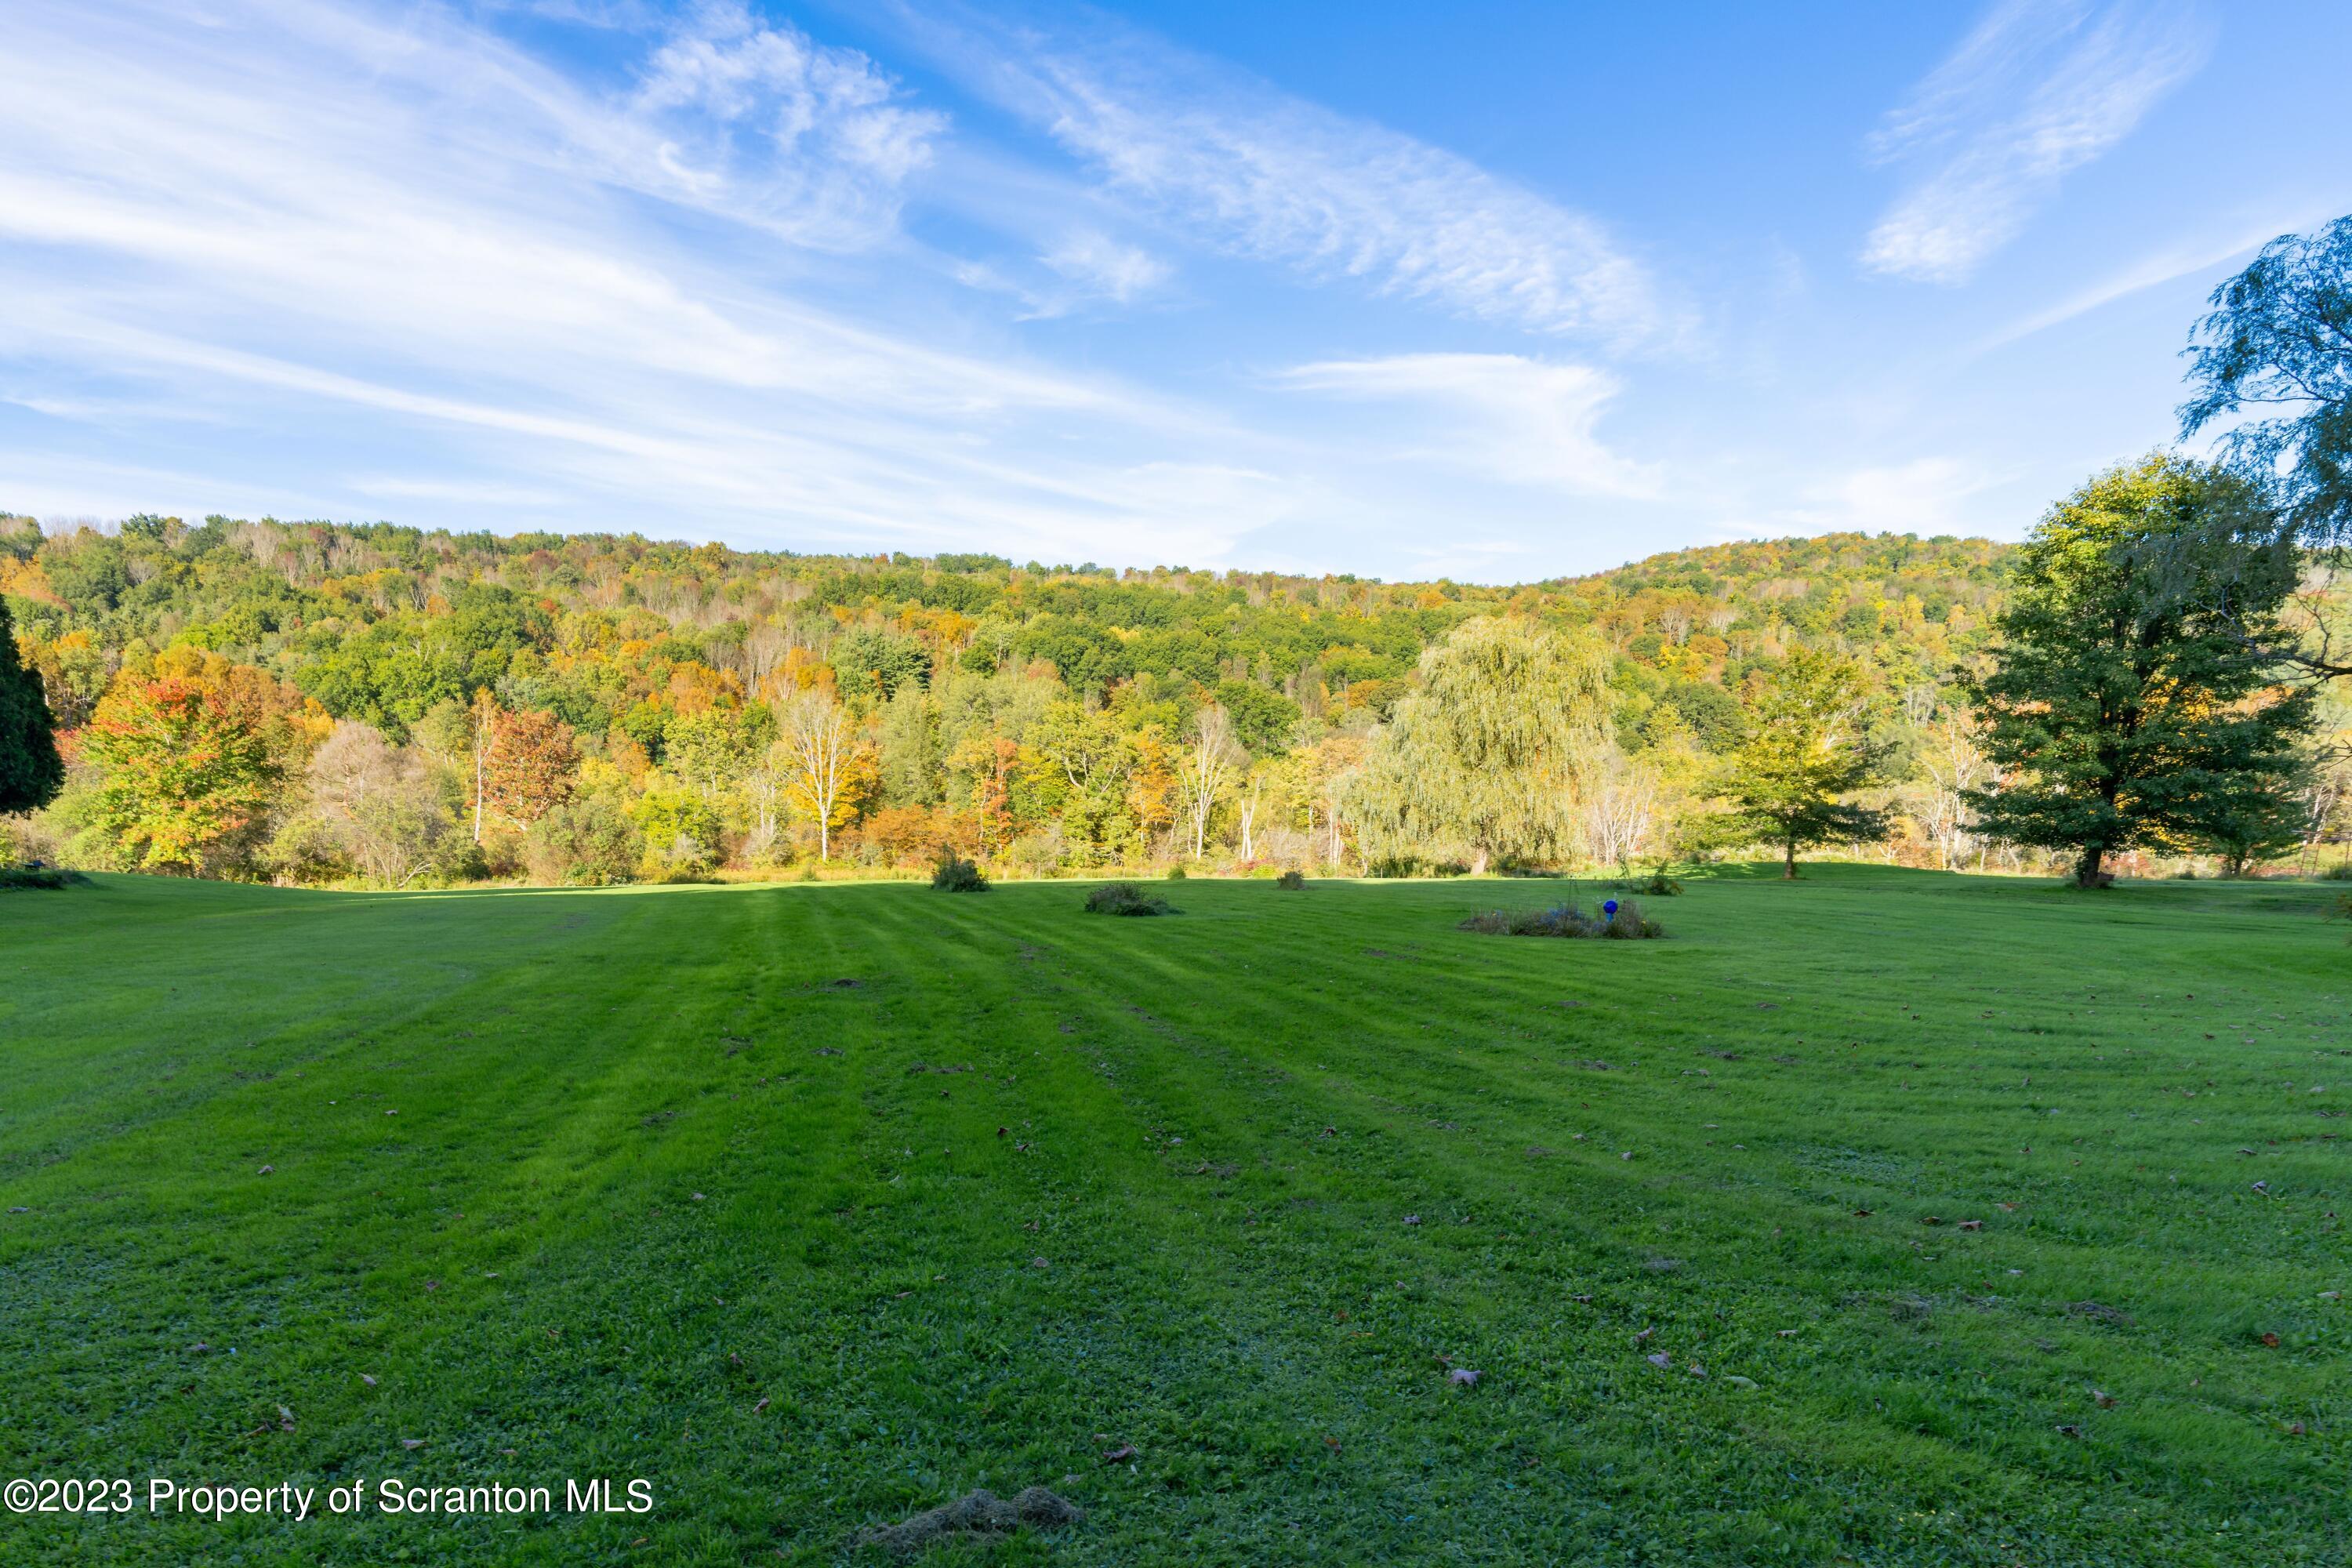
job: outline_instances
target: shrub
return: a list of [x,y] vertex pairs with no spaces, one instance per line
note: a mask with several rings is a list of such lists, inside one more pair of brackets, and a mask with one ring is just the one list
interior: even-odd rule
[[2352,861],[2347,861],[2330,868],[2320,873],[2320,879],[2334,881],[2352,881]]
[[1188,879],[1188,873],[1185,868],[1181,863],[1171,867],[1165,875],[1166,879],[1179,881]]
[[1171,906],[1163,900],[1144,894],[1136,885],[1127,883],[1112,883],[1097,888],[1088,894],[1084,908],[1087,912],[1123,916],[1157,916],[1171,912]]
[[1284,890],[1305,890],[1307,884],[1302,873],[1295,868],[1282,872],[1275,880],[1275,887]]
[[[585,795],[553,807],[532,825],[522,843],[522,858],[535,881],[573,886],[628,881],[635,876],[642,846],[636,825],[620,806],[603,795]],[[474,865],[457,867],[454,874],[469,878],[490,873],[489,866],[477,855]]]
[[1568,939],[1649,940],[1663,937],[1663,929],[1643,914],[1638,904],[1629,898],[1618,903],[1613,913],[1605,910],[1589,915],[1573,903],[1564,903],[1543,910],[1494,910],[1475,914],[1460,922],[1459,929],[1481,934],[1551,937]]
[[990,890],[990,884],[980,868],[971,861],[950,851],[937,861],[930,883],[935,889],[951,892],[982,892]]
[[69,887],[89,885],[89,879],[77,872],[36,865],[0,868],[0,892],[17,890],[60,890]]
[[1650,896],[1660,897],[1680,896],[1684,890],[1682,884],[1668,876],[1664,866],[1661,865],[1641,887],[1641,891]]

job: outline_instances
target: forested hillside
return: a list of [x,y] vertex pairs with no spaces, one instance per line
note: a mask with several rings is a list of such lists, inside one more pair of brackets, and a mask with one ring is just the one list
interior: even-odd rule
[[[1592,576],[1507,588],[1162,568],[1124,572],[979,556],[813,556],[604,535],[456,535],[394,527],[140,517],[109,529],[0,519],[0,579],[24,658],[42,678],[71,766],[66,795],[32,822],[30,849],[68,862],[291,879],[614,879],[814,862],[918,867],[950,847],[1029,872],[1202,857],[1246,863],[1360,864],[1347,792],[1370,737],[1415,683],[1417,661],[1467,618],[1501,614],[1603,642],[1615,743],[1602,771],[1654,805],[1702,793],[1713,760],[1738,741],[1744,700],[1799,647],[1855,655],[1872,690],[1868,721],[1888,752],[1885,797],[1911,804],[1893,853],[1935,864],[1982,856],[1950,802],[1966,723],[1948,696],[1955,672],[1981,652],[2011,548],[1979,540],[1849,534],[1685,550]],[[1632,846],[1596,821],[1585,855],[1616,861],[1666,852],[1668,812],[1648,809]]]

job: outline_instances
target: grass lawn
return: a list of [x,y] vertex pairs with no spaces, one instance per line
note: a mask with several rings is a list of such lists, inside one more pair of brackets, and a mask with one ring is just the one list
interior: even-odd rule
[[[1049,1485],[1089,1511],[1082,1525],[933,1549],[940,1562],[1038,1563],[2342,1563],[2351,1559],[2352,1261],[2338,1212],[2352,1202],[2352,952],[2318,885],[2140,884],[2091,896],[2025,881],[1819,867],[1798,885],[1730,874],[1651,906],[1671,938],[1648,944],[1481,937],[1454,929],[1474,909],[1545,902],[1553,883],[1172,883],[1173,918],[1090,918],[1070,883],[954,898],[907,884],[360,896],[104,877],[93,888],[0,899],[0,1476],[132,1478],[139,1512],[0,1518],[0,1563],[831,1563],[855,1533],[980,1488]],[[143,1511],[151,1476],[184,1482],[487,1484],[650,1483],[649,1513],[197,1519]]]

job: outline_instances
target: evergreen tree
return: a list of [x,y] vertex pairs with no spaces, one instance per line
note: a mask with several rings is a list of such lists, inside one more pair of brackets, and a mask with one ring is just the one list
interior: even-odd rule
[[2011,602],[1996,623],[2003,641],[1993,669],[1975,681],[1972,693],[1987,721],[1984,750],[2004,776],[1999,787],[1969,793],[1986,834],[2020,843],[2075,851],[2078,885],[2101,886],[2105,856],[2143,846],[2219,847],[2229,855],[2293,788],[2301,766],[2297,747],[2314,722],[2308,693],[2281,690],[2259,646],[2284,640],[2277,613],[2296,584],[2297,563],[2262,535],[2213,527],[2212,518],[2249,512],[2248,480],[2175,457],[2158,455],[2096,477],[2051,510],[2021,552]]
[[1800,849],[1838,840],[1875,841],[1887,832],[1885,813],[1843,801],[1841,797],[1877,780],[1886,751],[1869,735],[1869,694],[1862,666],[1851,657],[1817,649],[1800,649],[1790,655],[1748,710],[1746,736],[1730,759],[1720,792],[1734,808],[1722,826],[1731,842],[1776,844],[1783,849],[1784,879],[1794,879]]
[[54,741],[53,720],[38,674],[20,660],[11,617],[5,596],[0,596],[0,815],[31,811],[53,800],[63,784],[64,770]]

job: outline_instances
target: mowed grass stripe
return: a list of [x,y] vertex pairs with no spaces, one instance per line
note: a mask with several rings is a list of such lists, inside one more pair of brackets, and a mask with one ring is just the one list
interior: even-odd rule
[[[2150,888],[2088,902],[2032,885],[1834,871],[1796,889],[1715,880],[1660,907],[1675,940],[1650,945],[1494,941],[1452,930],[1471,908],[1556,897],[1555,887],[1180,884],[1169,921],[1087,918],[1074,887],[1015,885],[980,899],[880,886],[339,899],[109,880],[102,899],[0,909],[31,980],[8,1004],[0,1172],[23,1215],[0,1226],[0,1342],[28,1375],[0,1435],[34,1458],[432,1474],[652,1473],[665,1500],[655,1521],[366,1521],[310,1534],[152,1523],[30,1535],[59,1561],[180,1560],[225,1550],[361,1561],[426,1541],[447,1561],[834,1559],[852,1529],[964,1489],[1076,1476],[1093,1523],[1011,1560],[1282,1562],[1449,1555],[1469,1561],[2325,1561],[2341,1550],[2342,1317],[2327,1302],[2341,1144],[2312,1089],[2342,1020],[2340,938],[2316,921],[2317,890]],[[87,959],[118,928],[139,934],[110,975]],[[2068,1312],[2086,1296],[2130,1310],[2128,1328]],[[1448,1389],[1439,1354],[1482,1371],[1475,1389]]]

